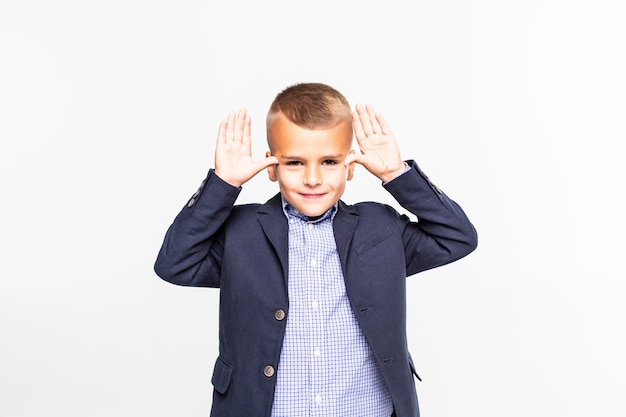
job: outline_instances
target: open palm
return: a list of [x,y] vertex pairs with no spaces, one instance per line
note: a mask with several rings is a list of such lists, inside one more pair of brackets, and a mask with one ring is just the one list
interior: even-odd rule
[[362,165],[370,172],[384,182],[389,181],[404,171],[405,166],[400,154],[397,143],[386,121],[382,115],[374,110],[373,106],[369,105],[364,106],[357,104],[353,113],[353,127],[360,151],[360,154],[354,154],[350,156],[348,162],[354,161]]
[[262,170],[268,166],[278,162],[275,157],[268,157],[259,161],[254,161],[251,154],[251,119],[246,110],[242,109],[237,113],[230,111],[226,119],[219,125],[218,136],[215,153],[215,173],[222,179],[232,185],[238,187],[249,180]]

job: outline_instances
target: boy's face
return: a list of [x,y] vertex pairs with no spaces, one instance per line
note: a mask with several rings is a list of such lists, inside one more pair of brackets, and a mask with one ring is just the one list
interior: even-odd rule
[[273,181],[278,181],[280,190],[285,200],[301,213],[310,217],[322,215],[339,200],[345,189],[346,181],[352,179],[354,163],[345,166],[345,158],[351,152],[352,136],[352,125],[348,122],[344,122],[332,128],[317,130],[308,130],[298,126],[279,114],[274,116],[268,128],[268,139],[272,155],[278,159],[279,163],[268,167],[269,178]]

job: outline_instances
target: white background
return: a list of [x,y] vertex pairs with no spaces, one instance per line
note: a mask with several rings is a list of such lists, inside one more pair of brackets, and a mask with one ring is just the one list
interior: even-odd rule
[[[479,249],[461,261],[408,279],[410,347],[423,381],[417,385],[423,417],[626,416],[626,343],[624,291],[625,181],[623,141],[626,137],[626,17],[621,0],[331,1],[191,1],[2,0],[0,14],[0,417],[83,416],[209,416],[211,397],[210,377],[217,352],[218,290],[176,287],[157,278],[151,269],[167,227],[212,166],[216,127],[229,110],[245,106],[252,115],[255,157],[265,152],[264,113],[277,92],[298,81],[321,81],[338,88],[353,104],[370,102],[387,117],[406,159],[414,158],[437,184],[462,206],[479,231]],[[366,199],[394,203],[375,179],[360,166],[343,199],[350,203]],[[244,187],[239,202],[265,201],[278,190],[263,173]]]

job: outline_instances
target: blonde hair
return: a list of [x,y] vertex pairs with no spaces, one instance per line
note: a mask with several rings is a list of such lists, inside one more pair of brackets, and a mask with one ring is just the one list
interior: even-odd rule
[[276,96],[269,109],[267,117],[267,123],[268,129],[274,116],[281,113],[291,122],[301,127],[312,130],[332,128],[346,121],[352,123],[352,111],[346,98],[339,92],[330,86],[320,83],[299,83],[286,88]]

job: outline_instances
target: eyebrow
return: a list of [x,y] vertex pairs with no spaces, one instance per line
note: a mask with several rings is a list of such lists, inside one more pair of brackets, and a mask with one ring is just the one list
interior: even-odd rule
[[[336,154],[334,155],[330,155],[322,156],[321,159],[340,159],[342,156],[342,154]],[[280,159],[301,159],[304,157],[302,156],[298,156],[286,155],[282,155],[284,156],[279,156]]]

